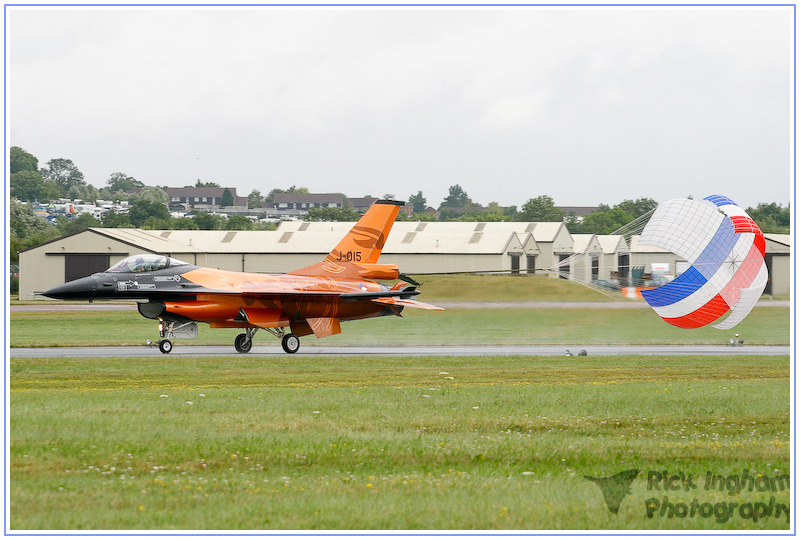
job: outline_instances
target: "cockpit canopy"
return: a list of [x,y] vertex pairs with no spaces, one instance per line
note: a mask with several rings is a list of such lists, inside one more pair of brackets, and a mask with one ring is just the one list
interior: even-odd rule
[[170,267],[181,266],[190,264],[174,258],[152,254],[140,254],[128,257],[120,261],[107,270],[108,273],[133,273],[150,272],[164,269]]

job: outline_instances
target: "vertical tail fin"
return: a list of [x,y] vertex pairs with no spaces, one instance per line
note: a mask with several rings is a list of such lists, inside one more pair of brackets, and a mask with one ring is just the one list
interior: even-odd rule
[[319,275],[341,277],[359,277],[379,279],[396,279],[399,273],[396,265],[378,265],[377,262],[396,217],[404,202],[389,200],[379,200],[374,203],[349,232],[327,256],[322,262],[290,273],[298,275]]

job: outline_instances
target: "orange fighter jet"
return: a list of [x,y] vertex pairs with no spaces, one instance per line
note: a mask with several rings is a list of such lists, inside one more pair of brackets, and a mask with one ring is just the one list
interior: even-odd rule
[[235,338],[234,345],[239,353],[250,352],[253,337],[259,329],[264,329],[281,339],[284,352],[295,353],[299,348],[299,337],[312,334],[319,338],[341,333],[340,322],[389,315],[400,315],[404,307],[438,310],[442,308],[413,300],[420,292],[412,285],[401,281],[391,287],[372,280],[395,280],[401,276],[395,264],[378,264],[378,259],[402,203],[397,201],[378,200],[322,262],[285,274],[246,273],[195,266],[170,257],[151,254],[135,255],[122,260],[104,272],[72,281],[45,291],[44,295],[52,298],[86,300],[135,299],[142,317],[158,320],[160,335],[159,348],[163,354],[172,351],[172,339],[197,337],[197,322],[208,323],[211,328],[241,328],[245,330]]

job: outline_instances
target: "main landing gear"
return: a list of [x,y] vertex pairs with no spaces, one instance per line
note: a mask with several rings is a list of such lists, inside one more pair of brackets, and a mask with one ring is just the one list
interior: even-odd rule
[[286,353],[293,354],[297,352],[299,348],[300,342],[299,337],[294,334],[290,333],[283,336],[281,344],[283,349]]
[[237,335],[234,341],[234,346],[238,353],[247,353],[251,350],[253,337],[259,328],[246,328],[245,333]]
[[[286,353],[293,354],[299,350],[300,342],[299,337],[292,333],[286,334],[283,328],[269,328],[264,329],[281,339],[281,344],[283,349]],[[251,350],[253,337],[259,328],[246,328],[244,333],[237,335],[234,342],[235,349],[240,353],[247,353]]]

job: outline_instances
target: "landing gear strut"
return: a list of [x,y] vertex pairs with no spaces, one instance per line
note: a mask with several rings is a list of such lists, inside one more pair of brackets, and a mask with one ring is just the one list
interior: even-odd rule
[[234,342],[235,349],[240,353],[247,353],[251,350],[253,337],[259,328],[246,328],[245,333],[237,335]]
[[286,333],[285,328],[266,328],[265,330],[281,340],[281,344],[284,351],[289,354],[293,354],[297,352],[300,345],[300,341],[298,336],[292,333]]

